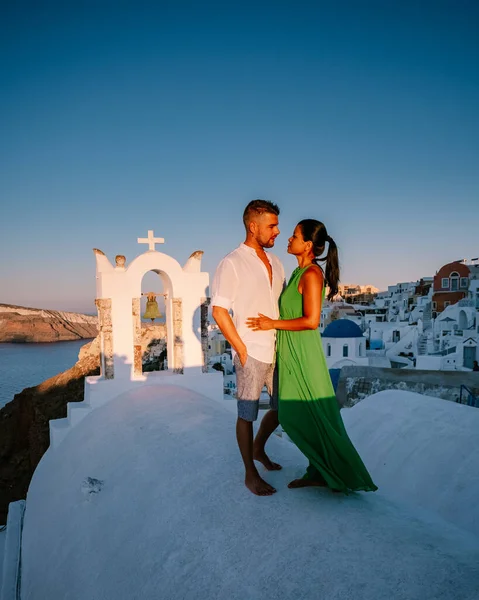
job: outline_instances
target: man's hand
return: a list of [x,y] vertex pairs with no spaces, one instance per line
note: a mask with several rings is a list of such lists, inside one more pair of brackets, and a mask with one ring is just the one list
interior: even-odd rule
[[266,330],[270,330],[275,328],[273,319],[270,318],[260,313],[258,317],[247,318],[246,323],[247,326],[255,331]]
[[246,365],[247,357],[247,349],[245,344],[239,335],[235,327],[227,309],[217,306],[213,306],[212,315],[224,336],[226,340],[230,343],[232,347],[237,353],[242,366]]
[[244,346],[237,350],[238,357],[240,361],[242,367],[244,367],[247,361],[248,356],[247,351],[246,345],[242,345]]

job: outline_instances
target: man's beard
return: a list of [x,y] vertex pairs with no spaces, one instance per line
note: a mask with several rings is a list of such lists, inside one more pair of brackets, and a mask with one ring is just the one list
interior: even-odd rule
[[260,242],[261,247],[264,248],[269,248],[273,247],[275,242],[275,238],[271,238],[264,242]]

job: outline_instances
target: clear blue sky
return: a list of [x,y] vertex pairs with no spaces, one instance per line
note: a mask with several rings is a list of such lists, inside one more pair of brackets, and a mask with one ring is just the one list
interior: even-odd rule
[[281,234],[275,246],[289,273],[295,265],[285,251],[287,238],[297,221],[308,216],[323,221],[341,249],[342,281],[385,286],[433,274],[444,262],[479,255],[479,4],[472,0],[431,1],[249,2],[92,2],[3,2],[0,17],[0,302],[79,311],[94,312],[95,268],[92,247],[99,247],[112,259],[121,252],[130,260],[141,250],[135,240],[152,229],[167,240],[163,249],[182,262],[196,249],[205,250],[204,268],[212,274],[218,261],[243,239],[241,216],[245,203],[256,197],[274,200],[281,206]]

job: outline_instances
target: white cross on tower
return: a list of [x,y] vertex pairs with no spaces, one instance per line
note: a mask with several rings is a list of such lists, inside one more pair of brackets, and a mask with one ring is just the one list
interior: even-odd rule
[[155,251],[155,244],[163,244],[164,242],[164,238],[155,238],[154,235],[153,230],[148,230],[148,237],[146,238],[138,238],[138,243],[141,244],[149,244],[149,251]]

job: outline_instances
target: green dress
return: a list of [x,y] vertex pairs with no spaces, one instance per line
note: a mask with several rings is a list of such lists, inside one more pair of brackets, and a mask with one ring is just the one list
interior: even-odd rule
[[[320,335],[317,330],[290,331],[279,330],[277,341],[277,362],[279,378],[279,421],[286,433],[308,459],[310,464],[303,478],[314,480],[324,479],[328,487],[348,493],[350,491],[373,491],[377,489],[360,457],[346,433],[332,384],[322,346]],[[286,288],[280,298],[280,319],[287,320],[303,317],[302,296],[298,290],[299,281],[306,268],[298,268],[294,271]]]

